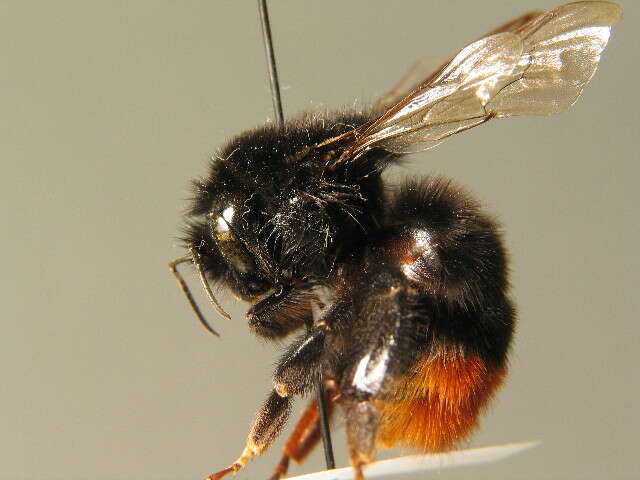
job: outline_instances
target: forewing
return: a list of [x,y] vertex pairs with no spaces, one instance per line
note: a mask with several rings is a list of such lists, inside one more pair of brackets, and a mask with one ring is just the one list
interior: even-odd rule
[[362,134],[354,144],[354,155],[373,145],[394,151],[402,151],[402,146],[417,142],[434,142],[457,131],[483,122],[487,114],[484,105],[502,88],[512,79],[514,71],[522,54],[522,43],[517,35],[510,33],[500,33],[480,40],[466,47],[428,84],[419,88],[372,123]]
[[522,75],[504,89],[488,103],[487,108],[496,112],[499,117],[515,115],[546,115],[562,112],[574,104],[596,71],[602,53],[608,42],[612,25],[621,18],[622,11],[617,5],[605,2],[582,2],[563,6],[551,11],[523,26],[515,32],[521,37],[524,45],[526,68]]
[[[450,58],[444,62],[437,62],[427,59],[420,59],[412,66],[395,86],[383,96],[376,101],[372,107],[372,111],[382,113],[387,110],[400,101],[414,90],[423,85],[429,84],[446,66],[450,64],[453,58]],[[521,27],[521,26],[544,13],[539,11],[532,11],[518,17],[485,34],[481,38],[487,37],[498,33],[511,32]]]
[[621,18],[621,8],[614,4],[605,2],[579,2],[566,5],[540,15],[533,14],[528,22],[505,28],[508,24],[498,29],[499,33],[480,39],[465,48],[443,69],[378,118],[354,132],[355,139],[340,157],[339,162],[355,159],[370,148],[380,148],[395,152],[402,152],[426,149],[442,139],[483,123],[492,118],[516,115],[544,115],[561,112],[573,104],[593,75],[609,38],[611,26]]
[[405,74],[395,85],[372,105],[372,111],[381,114],[386,111],[406,97],[407,95],[420,86],[428,82],[441,71],[444,67],[450,63],[451,59],[449,59],[445,62],[426,59],[420,59],[412,65],[410,69]]

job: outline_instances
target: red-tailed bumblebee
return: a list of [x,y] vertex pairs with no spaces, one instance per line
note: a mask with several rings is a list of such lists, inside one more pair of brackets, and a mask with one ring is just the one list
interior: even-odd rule
[[[310,392],[322,372],[330,413],[337,404],[344,415],[351,463],[360,479],[363,467],[374,459],[376,447],[404,446],[427,452],[449,449],[475,429],[479,414],[505,379],[515,313],[508,295],[507,258],[497,225],[468,193],[448,179],[432,177],[410,180],[394,192],[384,188],[383,172],[410,151],[423,150],[448,137],[497,118],[519,115],[546,115],[563,111],[575,102],[594,73],[621,9],[608,2],[578,2],[517,18],[471,44],[430,75],[416,67],[387,95],[365,110],[304,114],[279,126],[269,124],[240,134],[223,148],[204,179],[195,182],[196,191],[187,218],[184,242],[188,255],[169,264],[202,322],[207,325],[175,267],[181,262],[192,261],[215,308],[225,317],[208,284],[220,285],[251,304],[246,316],[252,332],[269,340],[298,334],[276,366],[272,389],[256,417],[240,457],[227,468],[211,476],[213,480],[240,469],[274,442],[288,418],[293,397]],[[290,458],[301,462],[321,438],[318,407],[315,401],[307,408],[285,447],[274,478],[285,475]]]

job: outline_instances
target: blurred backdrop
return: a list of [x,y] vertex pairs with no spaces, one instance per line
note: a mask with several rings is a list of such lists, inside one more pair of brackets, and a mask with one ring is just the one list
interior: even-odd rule
[[[256,4],[252,1],[3,1],[0,5],[0,135],[3,274],[0,421],[0,479],[198,479],[226,465],[240,453],[251,418],[268,391],[273,364],[283,346],[267,344],[250,335],[243,317],[244,306],[224,295],[223,304],[233,315],[233,321],[214,320],[223,337],[215,340],[200,328],[165,264],[184,253],[175,245],[190,179],[206,172],[208,160],[228,137],[273,117]],[[469,188],[503,224],[512,260],[513,296],[520,312],[510,378],[470,444],[479,446],[531,439],[543,439],[544,445],[502,464],[441,472],[439,479],[637,478],[638,326],[638,96],[638,2],[625,1],[625,19],[617,26],[597,74],[574,109],[557,117],[498,120],[452,139],[389,173],[392,179],[432,172],[450,176]],[[551,0],[452,2],[418,1],[271,2],[271,16],[286,115],[313,108],[367,103],[390,87],[418,57],[442,60],[485,32],[528,10],[556,6]],[[240,474],[238,479],[266,479],[278,458],[284,435],[273,449]],[[338,421],[333,431],[339,464],[346,463],[343,434]],[[324,461],[319,451],[293,474],[320,469]]]

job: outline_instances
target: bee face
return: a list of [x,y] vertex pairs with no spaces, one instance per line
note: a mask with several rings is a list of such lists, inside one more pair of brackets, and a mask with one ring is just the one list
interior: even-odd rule
[[[229,184],[228,180],[212,191],[210,182],[201,183],[193,205],[208,204],[206,213],[192,214],[184,243],[197,246],[207,278],[215,283],[221,283],[237,296],[249,301],[265,293],[274,287],[280,278],[272,260],[263,245],[258,242],[255,233],[261,229],[259,209],[251,208],[250,203],[255,206],[257,196],[236,188],[228,189],[223,187]],[[218,165],[215,169],[217,173],[224,172],[225,168]]]

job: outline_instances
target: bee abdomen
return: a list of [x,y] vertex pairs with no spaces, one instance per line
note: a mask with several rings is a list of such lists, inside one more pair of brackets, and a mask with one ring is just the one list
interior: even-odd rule
[[502,383],[506,374],[506,367],[490,367],[478,355],[466,355],[460,353],[425,357],[420,361],[405,375],[396,381],[395,396],[377,401],[381,417],[380,428],[378,432],[377,442],[387,448],[395,446],[406,447],[427,452],[448,449],[467,437],[478,426],[478,416]]

